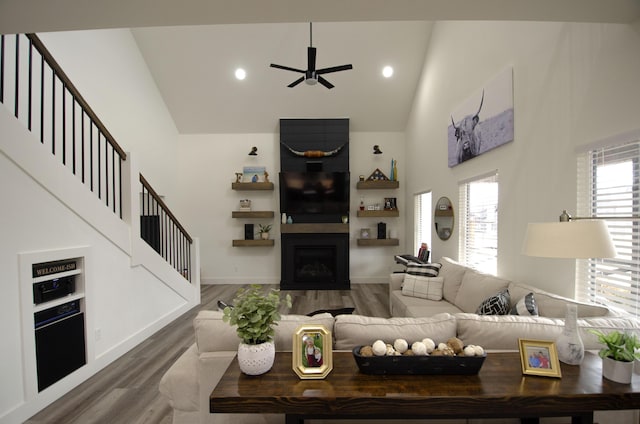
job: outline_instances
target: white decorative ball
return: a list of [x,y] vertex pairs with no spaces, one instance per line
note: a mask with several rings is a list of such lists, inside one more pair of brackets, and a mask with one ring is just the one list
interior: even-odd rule
[[464,355],[467,356],[475,356],[475,348],[473,345],[469,345],[464,348]]
[[445,343],[442,342],[438,344],[438,350],[443,351],[447,350],[450,347]]
[[387,350],[386,344],[381,340],[378,340],[373,343],[372,348],[374,355],[379,356],[383,356],[386,354]]
[[394,342],[394,348],[397,352],[401,354],[405,353],[408,349],[408,344],[406,340],[404,339],[396,339]]
[[414,354],[418,356],[422,356],[427,355],[427,349],[425,345],[425,344],[420,341],[412,343],[412,350]]
[[484,349],[480,346],[476,345],[474,347],[476,357],[477,356],[483,356],[485,352],[484,353]]
[[427,352],[428,353],[432,353],[435,348],[435,342],[430,338],[424,338],[422,341],[423,344],[425,344]]

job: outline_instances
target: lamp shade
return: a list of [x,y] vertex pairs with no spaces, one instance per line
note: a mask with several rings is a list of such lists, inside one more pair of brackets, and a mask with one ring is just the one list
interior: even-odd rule
[[523,245],[523,253],[528,256],[583,259],[590,258],[611,258],[616,256],[616,251],[605,221],[601,220],[578,220],[580,221],[537,223],[529,223]]

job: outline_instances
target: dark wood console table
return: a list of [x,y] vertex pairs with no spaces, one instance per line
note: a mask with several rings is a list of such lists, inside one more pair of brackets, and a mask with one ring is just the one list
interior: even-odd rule
[[502,353],[489,353],[478,375],[462,376],[373,376],[360,373],[351,352],[334,352],[333,361],[334,369],[325,380],[300,380],[292,370],[291,353],[277,352],[274,368],[263,376],[247,376],[241,373],[235,359],[210,395],[210,412],[215,413],[285,413],[288,423],[299,422],[306,418],[519,418],[524,422],[537,422],[537,417],[552,416],[572,416],[572,423],[593,423],[593,411],[598,410],[640,409],[640,376],[634,375],[631,385],[617,384],[601,377],[601,358],[588,352],[581,367],[561,364],[562,379],[526,375],[522,375],[518,352]]

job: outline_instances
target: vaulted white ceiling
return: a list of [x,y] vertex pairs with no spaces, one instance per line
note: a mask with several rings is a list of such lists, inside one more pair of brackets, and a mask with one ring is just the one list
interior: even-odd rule
[[[321,1],[289,0],[157,0],[151,1],[111,0],[107,2],[95,0],[1,0],[0,5],[0,33],[31,32],[107,28],[130,28],[180,132],[185,133],[269,133],[277,131],[278,119],[282,117],[350,117],[352,131],[403,131],[423,66],[433,22],[440,20],[529,20],[630,23],[640,18],[640,0],[325,0]],[[268,67],[270,62],[306,70],[310,20],[313,21],[313,46],[317,48],[317,68],[352,63],[353,70],[324,75],[336,87],[330,90],[320,85],[310,86],[303,83],[294,88],[286,88],[300,74]],[[384,79],[380,73],[385,65],[393,65],[395,72],[392,78]],[[248,77],[242,81],[235,80],[234,72],[237,67],[245,68]]]

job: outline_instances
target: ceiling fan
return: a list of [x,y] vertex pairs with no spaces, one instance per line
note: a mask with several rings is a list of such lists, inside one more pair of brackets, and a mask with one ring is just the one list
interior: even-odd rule
[[335,86],[320,75],[324,74],[352,69],[354,67],[350,64],[319,69],[316,69],[316,48],[312,47],[312,23],[310,23],[310,45],[307,50],[308,56],[308,62],[307,69],[305,70],[279,65],[273,63],[269,66],[276,68],[301,73],[304,75],[287,86],[291,88],[294,87],[304,81],[309,85],[314,85],[318,82],[327,88],[330,89]]

